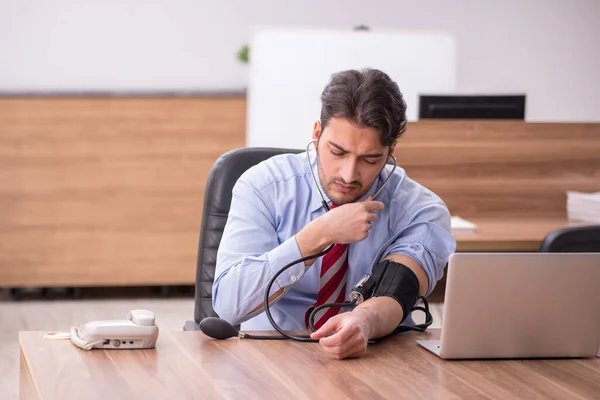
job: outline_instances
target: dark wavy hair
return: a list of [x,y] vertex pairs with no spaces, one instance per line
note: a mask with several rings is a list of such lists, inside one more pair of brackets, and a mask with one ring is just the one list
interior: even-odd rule
[[325,129],[331,117],[343,118],[360,127],[368,127],[375,128],[380,134],[381,144],[388,147],[405,132],[407,123],[406,112],[406,104],[398,86],[387,74],[379,70],[369,68],[358,70],[348,70],[334,73],[321,95],[322,104],[320,117],[322,129]]

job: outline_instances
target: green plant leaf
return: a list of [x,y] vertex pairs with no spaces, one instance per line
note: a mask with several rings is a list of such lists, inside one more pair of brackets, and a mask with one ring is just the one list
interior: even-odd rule
[[241,62],[245,64],[249,63],[249,52],[250,50],[248,45],[244,45],[238,50],[237,55],[237,59]]

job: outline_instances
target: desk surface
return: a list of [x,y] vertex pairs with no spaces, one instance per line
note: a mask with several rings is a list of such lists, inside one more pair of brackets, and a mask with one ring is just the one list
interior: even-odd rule
[[465,218],[477,225],[477,231],[473,233],[454,233],[457,243],[457,251],[464,252],[532,252],[538,251],[543,240],[549,233],[555,230],[567,227],[589,225],[591,223],[569,221],[565,218]]
[[326,399],[349,398],[371,399],[446,398],[565,398],[597,398],[600,394],[600,359],[512,360],[478,361],[444,361],[416,344],[415,339],[439,339],[439,329],[424,333],[399,335],[370,346],[367,355],[361,359],[336,360],[322,352],[318,344],[283,341],[257,341],[238,339],[215,341],[198,332],[161,332],[156,349],[131,351],[117,350],[94,350],[86,352],[77,348],[68,341],[43,339],[43,332],[20,332],[21,356],[21,398],[52,399],[172,399],[229,398],[260,399],[275,398]]

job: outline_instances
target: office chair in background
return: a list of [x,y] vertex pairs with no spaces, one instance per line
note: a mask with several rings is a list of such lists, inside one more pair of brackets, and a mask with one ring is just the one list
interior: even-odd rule
[[540,248],[540,252],[600,252],[600,225],[592,226],[571,227],[559,229],[552,232],[545,237]]
[[198,322],[207,317],[218,317],[212,306],[212,287],[215,275],[217,251],[220,243],[230,208],[233,188],[240,176],[251,167],[273,156],[288,153],[299,153],[303,150],[297,150],[278,148],[242,148],[227,152],[218,158],[209,172],[204,195],[204,202],[197,257],[195,295],[195,302],[194,321],[186,321],[183,330],[199,330]]

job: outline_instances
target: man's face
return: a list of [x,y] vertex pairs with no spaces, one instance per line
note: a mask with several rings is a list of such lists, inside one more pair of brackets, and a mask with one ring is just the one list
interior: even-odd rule
[[375,128],[362,128],[355,126],[343,118],[331,118],[326,127],[322,129],[320,122],[316,122],[313,131],[313,139],[318,140],[317,155],[320,182],[328,197],[335,203],[339,205],[357,201],[367,192],[388,159],[388,154],[392,154],[396,143],[395,141],[389,149],[381,144],[379,134]]

